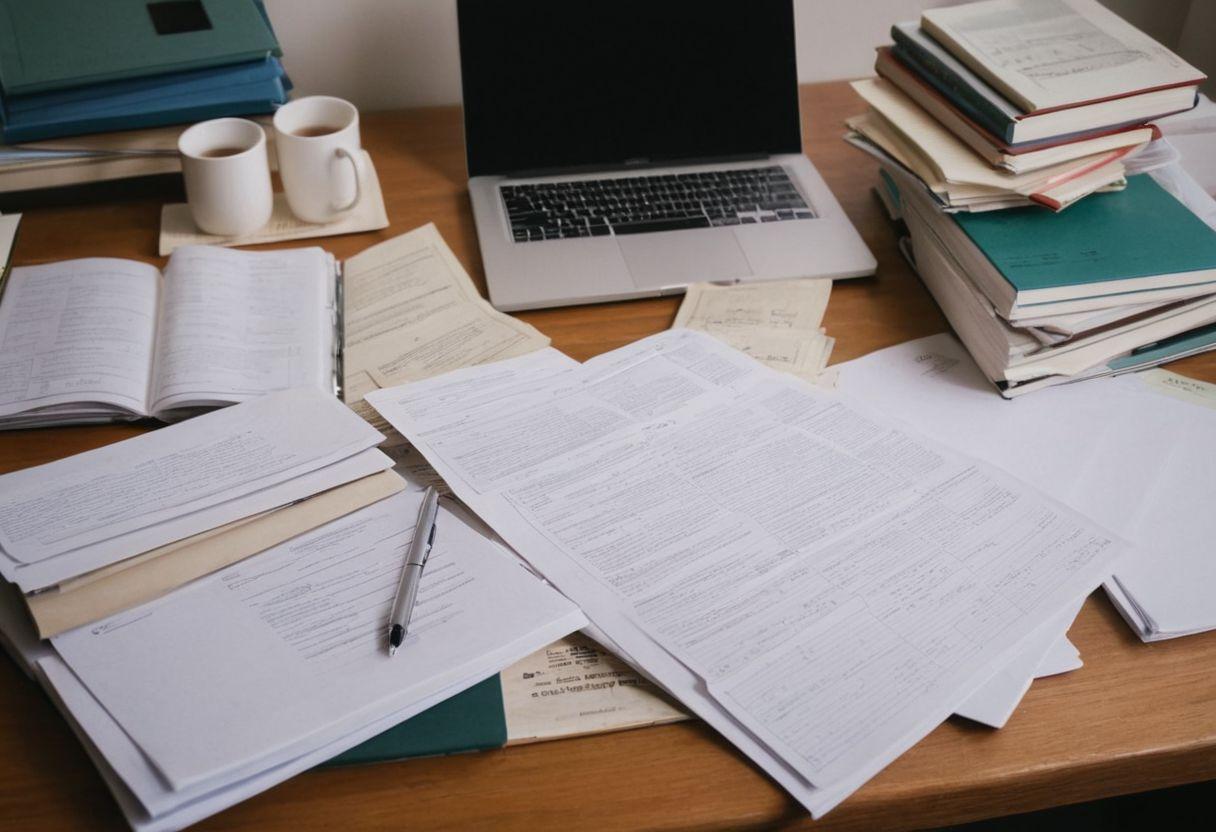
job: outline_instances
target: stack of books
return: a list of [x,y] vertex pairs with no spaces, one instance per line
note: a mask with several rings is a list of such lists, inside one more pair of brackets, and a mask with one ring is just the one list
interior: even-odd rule
[[875,68],[880,78],[857,85],[871,112],[850,122],[850,127],[868,143],[905,165],[926,182],[944,207],[954,210],[983,210],[1038,203],[1058,211],[1089,193],[1123,186],[1125,159],[1157,135],[1151,120],[1193,107],[1203,74],[1093,0],[1044,1],[1034,0],[992,0],[925,11],[920,22],[892,26],[893,46],[880,48]]
[[0,187],[3,192],[178,171],[175,144],[179,128],[165,128],[209,118],[270,113],[287,99],[290,83],[278,58],[281,51],[261,0],[213,0],[207,3],[148,3],[129,0],[101,4],[84,0],[46,0],[35,5],[15,0],[0,0],[7,30],[0,35]]
[[891,30],[897,45],[879,50],[878,78],[854,85],[872,108],[865,116],[851,120],[849,141],[880,159],[884,181],[877,190],[891,213],[906,222],[910,240],[904,251],[981,369],[1007,398],[1063,382],[1141,369],[1216,346],[1216,232],[1201,217],[1213,216],[1211,200],[1197,187],[1182,193],[1172,184],[1187,175],[1173,165],[1169,177],[1129,175],[1123,161],[1158,134],[1148,119],[1192,107],[1202,74],[1092,0],[989,0],[925,12],[919,24],[899,24]]

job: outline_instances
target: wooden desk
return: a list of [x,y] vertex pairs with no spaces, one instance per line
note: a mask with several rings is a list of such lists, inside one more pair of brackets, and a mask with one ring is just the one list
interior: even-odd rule
[[[1086,664],[1078,672],[1036,682],[1007,727],[997,732],[954,719],[940,727],[833,812],[815,829],[915,829],[1216,778],[1216,632],[1148,646],[1138,641],[1103,596],[1091,597],[1070,633]],[[811,825],[805,812],[723,740],[698,722],[481,753],[305,774],[203,823],[199,829],[567,829],[729,829]],[[803,88],[806,149],[879,260],[876,278],[842,282],[834,288],[825,326],[836,339],[835,362],[946,328],[935,306],[900,258],[891,228],[869,189],[876,180],[875,163],[840,140],[843,119],[863,108],[846,84],[834,83]],[[99,777],[54,709],[12,663],[0,659],[0,826],[11,829],[126,828]],[[375,242],[433,220],[469,271],[481,281],[481,267],[464,179],[459,112],[448,108],[367,115],[364,139],[378,166],[392,227],[382,232],[323,240],[322,245],[343,259]],[[155,257],[160,203],[144,201],[28,213],[15,256],[18,264],[99,255],[163,262]],[[554,346],[581,360],[669,327],[679,301],[669,298],[527,313],[521,316],[552,337]],[[0,471],[14,470],[132,435],[137,427],[95,427],[0,434]],[[1216,355],[1180,361],[1174,370],[1216,382]]]

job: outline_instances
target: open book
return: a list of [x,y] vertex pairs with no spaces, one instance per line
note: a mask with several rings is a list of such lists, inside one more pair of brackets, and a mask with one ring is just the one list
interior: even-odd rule
[[123,259],[91,258],[12,269],[0,299],[0,429],[155,417],[170,421],[286,388],[314,386],[334,394],[338,344],[338,271],[333,256],[319,248],[249,253],[205,245],[178,248],[162,272],[151,265]]

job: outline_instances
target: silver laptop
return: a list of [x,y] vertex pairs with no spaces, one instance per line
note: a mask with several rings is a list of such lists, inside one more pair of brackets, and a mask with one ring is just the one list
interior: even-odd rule
[[719,3],[699,0],[458,0],[459,27],[469,188],[491,301],[500,310],[518,310],[682,293],[693,281],[736,282],[808,277],[834,279],[873,274],[876,262],[814,167],[802,154],[792,0]]

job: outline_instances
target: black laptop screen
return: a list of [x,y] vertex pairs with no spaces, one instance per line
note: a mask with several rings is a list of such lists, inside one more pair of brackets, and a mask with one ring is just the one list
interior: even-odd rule
[[754,0],[735,2],[692,0],[459,0],[458,9],[468,163],[470,176],[785,152],[800,152],[800,139],[792,0]]

